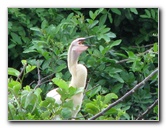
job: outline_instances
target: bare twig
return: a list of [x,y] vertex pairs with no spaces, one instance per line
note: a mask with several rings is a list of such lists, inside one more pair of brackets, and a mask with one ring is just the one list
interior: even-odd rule
[[20,80],[23,73],[24,73],[25,69],[28,64],[26,63],[23,67],[18,77],[17,77],[16,81]]
[[37,68],[38,76],[38,80],[37,84],[34,89],[34,90],[39,86],[41,85],[41,78],[40,74],[39,63],[37,63]]
[[128,57],[128,59],[124,59],[116,62],[117,64],[125,62],[131,59],[129,59]]
[[97,87],[101,85],[99,84],[97,84],[97,85],[88,90],[85,91],[85,93],[92,90]]
[[116,101],[109,105],[108,106],[107,108],[106,108],[102,111],[98,113],[92,117],[87,120],[93,120],[101,116],[108,111],[108,110],[116,105],[121,102],[126,98],[136,91],[136,90],[145,84],[145,82],[149,80],[152,76],[158,72],[158,68],[156,69],[148,76],[142,81],[134,87],[124,95]]
[[51,79],[49,79],[41,83],[41,85],[51,81]]
[[29,85],[29,86],[33,84],[35,81],[32,81]]
[[40,71],[39,67],[40,67],[38,62],[37,66],[38,76],[38,83],[36,84],[40,85],[41,81]]
[[[54,73],[51,74],[43,78],[41,78],[40,71],[40,66],[38,62],[37,66],[38,76],[38,80],[37,84],[34,89],[34,90],[41,85],[45,83],[50,81],[50,80],[46,80],[46,79],[54,75]],[[45,79],[46,81],[44,81]]]
[[141,46],[131,46],[131,47],[136,48],[140,47],[138,48],[144,48],[153,46],[155,44],[147,44],[149,45]]
[[51,77],[55,74],[53,73],[41,79],[41,81],[43,81],[50,77]]
[[143,113],[135,120],[139,120],[143,119],[144,116],[148,113],[157,105],[158,101],[158,99],[156,99],[154,103],[149,106],[144,113]]
[[[144,54],[149,52],[152,48],[149,49],[144,52],[136,54],[136,56],[140,56]],[[125,59],[115,62],[117,63],[117,64],[125,62],[131,59],[129,58]]]
[[[50,79],[49,80],[46,80],[47,78],[52,77],[54,75],[54,73],[51,74],[41,79],[38,78],[38,82],[37,85],[35,86],[34,91],[36,88],[45,83],[44,83],[52,81]],[[45,81],[44,80],[45,80]]]

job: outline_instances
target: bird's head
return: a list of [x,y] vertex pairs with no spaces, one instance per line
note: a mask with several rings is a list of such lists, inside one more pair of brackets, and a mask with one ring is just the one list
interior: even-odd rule
[[83,44],[86,39],[87,38],[79,38],[75,39],[71,44],[72,50],[73,51],[77,53],[80,54],[88,48],[88,46],[84,44]]
[[71,44],[72,50],[77,53],[80,54],[84,51],[87,50],[88,46],[89,45],[85,45],[84,42],[85,40],[91,38],[95,36],[90,36],[88,37],[84,37],[75,39]]

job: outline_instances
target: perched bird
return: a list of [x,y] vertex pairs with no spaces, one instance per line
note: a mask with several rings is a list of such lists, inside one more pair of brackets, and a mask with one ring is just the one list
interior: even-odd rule
[[[81,64],[78,64],[78,59],[80,55],[83,51],[87,50],[88,46],[83,44],[83,43],[87,38],[91,38],[92,36],[85,38],[78,38],[73,41],[69,47],[68,52],[68,59],[67,57],[68,67],[69,71],[72,76],[71,81],[69,85],[69,87],[71,86],[79,88],[80,87],[81,87],[85,88],[86,84],[87,74],[87,70],[85,66]],[[80,110],[83,98],[83,92],[77,94],[73,96],[72,97],[73,103],[75,108],[72,112],[72,118],[75,118]],[[55,99],[56,101],[56,103],[61,104],[61,100],[60,99],[61,97],[57,91],[58,88],[56,88],[47,93],[47,97],[51,97]],[[57,118],[59,117],[58,115]]]

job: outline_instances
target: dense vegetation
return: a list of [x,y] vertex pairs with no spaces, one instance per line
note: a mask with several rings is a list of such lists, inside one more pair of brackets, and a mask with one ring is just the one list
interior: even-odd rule
[[[84,90],[85,94],[81,110],[77,116],[77,120],[86,120],[90,119],[97,120],[137,120],[141,119],[148,120],[158,120],[159,115],[158,104],[158,47],[158,9],[154,8],[99,8],[95,8],[91,9],[87,8],[40,8],[9,8],[8,11],[8,120],[51,120],[53,116],[59,114],[63,120],[71,119],[71,112],[73,108],[72,101],[64,101],[80,91],[82,91],[75,88],[70,88],[67,86],[71,77],[67,67],[67,51],[70,44],[76,37],[85,37],[95,35],[95,37],[87,40],[86,43],[92,46],[88,50],[81,55],[79,59],[88,69],[88,73],[87,88]],[[57,87],[61,88],[62,105],[60,106],[51,98],[46,98],[46,93],[50,90]]]

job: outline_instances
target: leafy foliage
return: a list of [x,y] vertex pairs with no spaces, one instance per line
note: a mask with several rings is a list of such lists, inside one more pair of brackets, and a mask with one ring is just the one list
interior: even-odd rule
[[[85,37],[95,35],[95,38],[89,39],[86,43],[92,46],[87,51],[83,53],[78,60],[88,68],[88,78],[87,87],[83,94],[85,94],[81,110],[78,115],[78,120],[85,120],[104,110],[109,105],[125,94],[137,84],[142,81],[152,72],[158,67],[158,9],[154,8],[95,8],[91,9],[77,8],[56,8],[8,8],[8,41],[8,66],[8,120],[52,120],[56,115],[60,115],[60,119],[66,120],[71,119],[71,113],[73,109],[72,101],[67,99],[84,90],[71,87],[68,87],[71,76],[67,68],[67,50],[72,40],[78,37]],[[113,107],[97,119],[100,120],[136,120],[138,116],[144,112],[158,97],[158,75],[156,74],[142,87],[129,97],[117,105]],[[59,91],[63,103],[59,106],[53,98],[46,97],[46,93],[50,90],[59,86]],[[158,112],[159,108],[157,104],[152,110],[144,116],[144,120],[158,120]],[[55,73],[54,77],[49,75]]]

